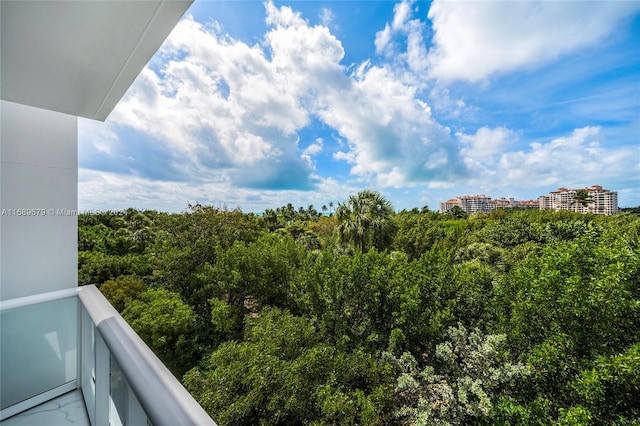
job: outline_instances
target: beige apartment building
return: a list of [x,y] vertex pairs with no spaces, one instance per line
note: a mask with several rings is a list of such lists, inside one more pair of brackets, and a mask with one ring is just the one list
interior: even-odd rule
[[476,195],[472,196],[466,195],[464,196],[456,197],[440,204],[440,213],[448,213],[454,206],[458,206],[464,211],[469,214],[480,212],[487,213],[499,208],[539,208],[537,200],[516,200],[512,197],[506,198],[493,199],[485,195]]
[[547,195],[540,196],[538,199],[540,209],[550,209],[556,211],[564,210],[582,213],[588,213],[610,215],[618,213],[618,196],[617,192],[604,189],[599,185],[594,185],[590,187],[582,188],[588,192],[590,200],[586,205],[574,202],[575,194],[581,189],[574,189],[560,188],[556,191],[552,191]]

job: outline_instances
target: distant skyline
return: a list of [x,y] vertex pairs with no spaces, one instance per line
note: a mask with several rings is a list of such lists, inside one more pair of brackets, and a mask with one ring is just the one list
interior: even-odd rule
[[534,199],[560,187],[582,188],[596,184],[617,192],[620,207],[640,206],[640,1],[457,2],[453,1],[315,1],[273,2],[196,0],[105,123],[79,119],[79,210],[138,208],[177,212],[196,202],[256,212],[290,203],[297,206],[337,204],[365,187],[381,192],[399,210],[425,206],[437,211],[441,202],[457,196],[483,194],[496,198]]

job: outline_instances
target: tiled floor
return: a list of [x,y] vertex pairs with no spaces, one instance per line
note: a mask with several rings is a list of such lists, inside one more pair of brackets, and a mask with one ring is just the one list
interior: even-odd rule
[[88,426],[90,425],[81,392],[79,390],[75,390],[23,412],[1,422],[1,426],[62,426],[71,425]]

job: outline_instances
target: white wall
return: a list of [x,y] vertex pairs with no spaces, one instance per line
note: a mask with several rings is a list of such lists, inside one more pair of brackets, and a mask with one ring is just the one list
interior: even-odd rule
[[0,299],[3,300],[77,287],[77,216],[64,214],[77,212],[77,117],[8,102],[2,100],[0,107]]

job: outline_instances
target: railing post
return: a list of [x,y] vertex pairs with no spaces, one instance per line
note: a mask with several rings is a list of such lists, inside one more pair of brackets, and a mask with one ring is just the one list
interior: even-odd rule
[[94,426],[109,426],[110,406],[110,353],[100,333],[94,333],[95,341],[95,422]]

